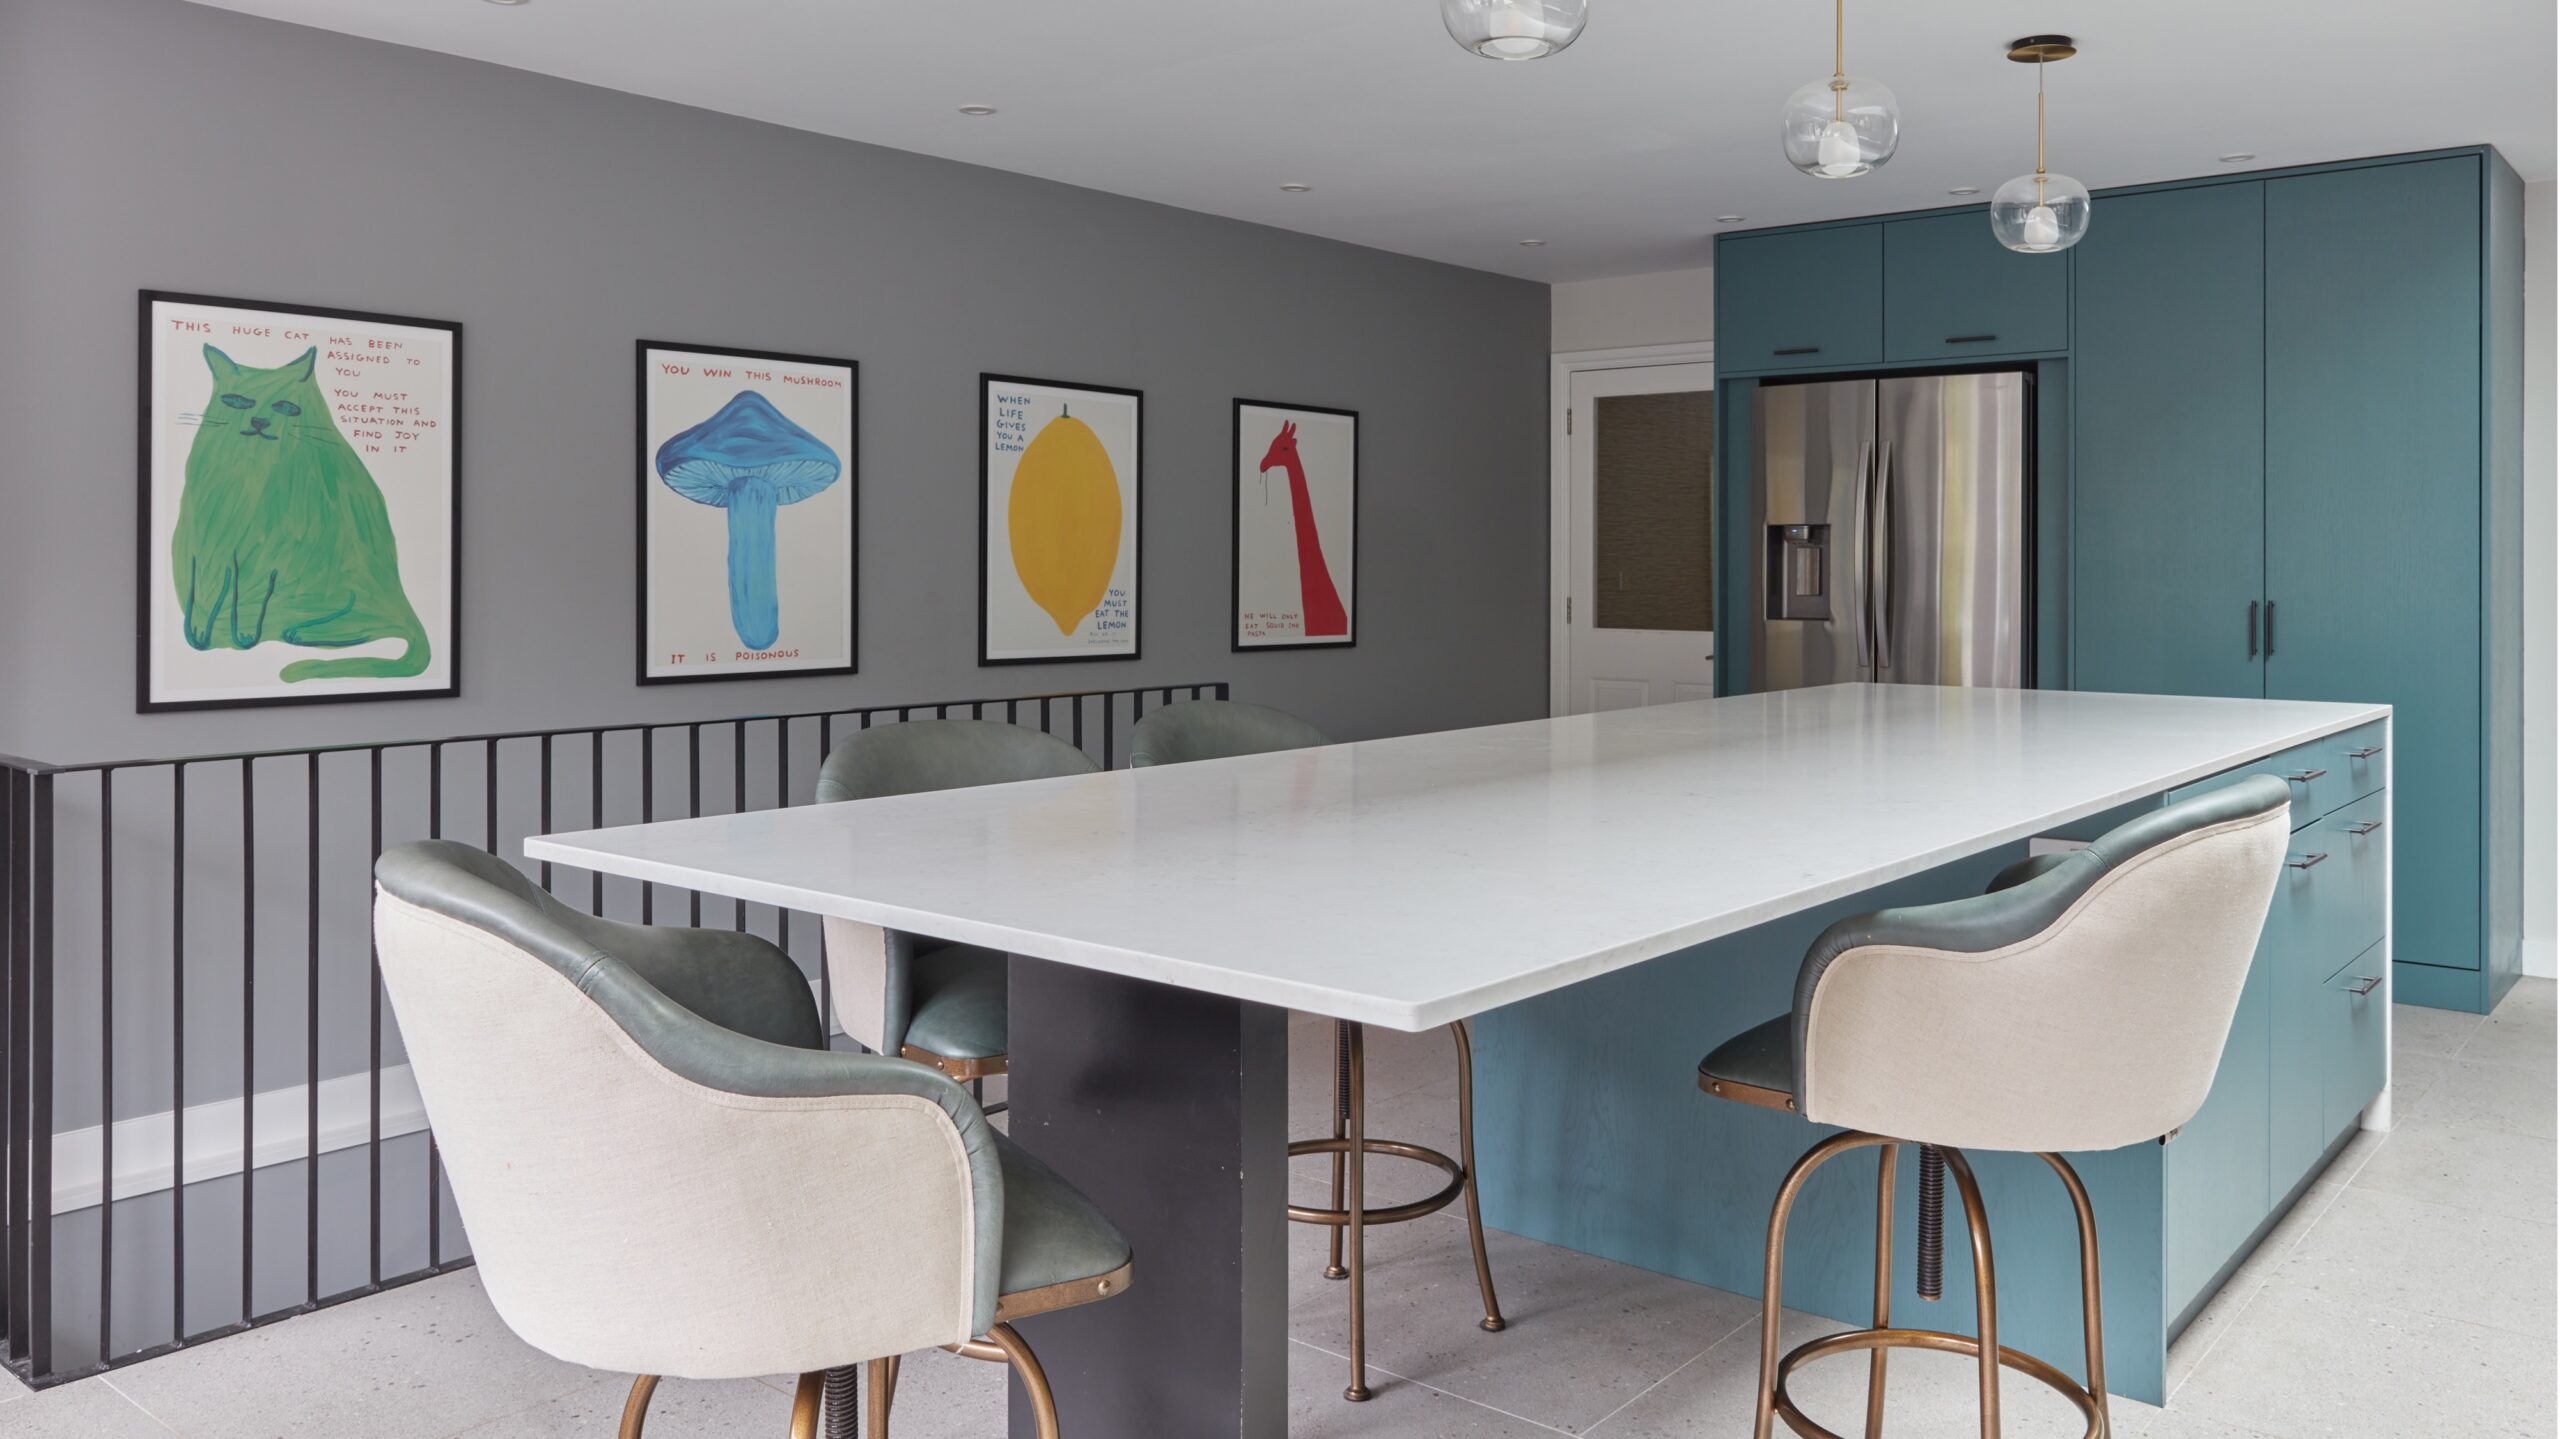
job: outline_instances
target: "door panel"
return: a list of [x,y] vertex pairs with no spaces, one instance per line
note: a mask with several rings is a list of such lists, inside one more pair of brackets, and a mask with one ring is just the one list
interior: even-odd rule
[[1569,453],[1567,622],[1560,667],[1564,713],[1672,702],[1714,692],[1717,405],[1711,366],[1674,364],[1579,372],[1572,378]]
[[2024,379],[2016,372],[1882,380],[1878,387],[1877,639],[1875,677],[1882,682],[2012,687],[2021,684],[2027,607],[2024,515]]
[[1748,547],[1751,560],[1749,686],[1754,692],[1870,679],[1873,615],[1867,583],[1872,546],[1877,386],[1872,380],[1829,383],[1763,384],[1754,393],[1748,493]]
[[2065,349],[2069,340],[2069,288],[2072,254],[2022,254],[1987,241],[1989,226],[1981,209],[1954,214],[1893,222],[1884,226],[1885,354],[1890,360],[1965,359]]
[[2268,181],[2267,252],[2283,259],[2268,275],[2267,596],[2280,608],[2266,674],[2269,697],[2387,702],[2395,707],[2395,960],[2477,970],[2481,963],[2480,709],[2480,428],[2479,160],[2464,157]]
[[2104,219],[2077,248],[2071,657],[2073,687],[2084,690],[2246,696],[2263,694],[2262,664],[2250,653],[2249,604],[2261,598],[2264,482],[2264,263],[2262,186],[2241,183],[2110,198]]
[[1833,369],[1874,363],[1882,358],[1883,300],[1881,225],[1860,225],[1823,230],[1730,238],[1717,246],[1717,363],[1729,370]]

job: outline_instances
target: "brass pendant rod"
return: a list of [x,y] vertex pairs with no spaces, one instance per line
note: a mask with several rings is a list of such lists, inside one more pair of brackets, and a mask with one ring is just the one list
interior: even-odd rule
[[1831,89],[1834,96],[1835,123],[1844,118],[1845,68],[1845,0],[1835,0],[1835,72]]

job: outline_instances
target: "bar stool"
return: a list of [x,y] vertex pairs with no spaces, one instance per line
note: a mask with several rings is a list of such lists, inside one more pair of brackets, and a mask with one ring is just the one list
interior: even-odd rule
[[[1484,1312],[1479,1327],[1493,1333],[1505,1328],[1490,1271],[1476,1186],[1472,1122],[1472,1057],[1470,1036],[1464,1020],[1449,1026],[1458,1057],[1459,1155],[1455,1158],[1420,1144],[1368,1136],[1365,1111],[1365,1026],[1336,1020],[1333,1131],[1330,1137],[1292,1141],[1287,1152],[1293,1158],[1315,1153],[1332,1156],[1331,1201],[1327,1207],[1289,1205],[1288,1217],[1294,1222],[1327,1226],[1331,1230],[1326,1278],[1348,1281],[1350,1380],[1343,1397],[1354,1402],[1371,1398],[1365,1367],[1364,1230],[1369,1225],[1406,1222],[1435,1213],[1462,1199]],[[1131,767],[1180,763],[1326,745],[1329,739],[1305,721],[1278,709],[1230,701],[1188,701],[1150,711],[1134,728],[1131,740]],[[1366,1158],[1374,1154],[1419,1162],[1443,1171],[1448,1182],[1426,1198],[1392,1206],[1370,1207],[1366,1201]]]
[[[831,988],[838,1021],[847,1034],[874,1051],[927,1063],[978,1091],[986,1079],[1008,1069],[1008,958],[1001,951],[956,944],[837,918],[823,920]],[[838,743],[823,762],[815,789],[818,802],[837,802],[1090,773],[1099,767],[1081,750],[1039,730],[995,720],[914,720],[862,730]]]
[[[2136,818],[2078,852],[2034,857],[2003,872],[1984,896],[1850,917],[1824,931],[1800,966],[1793,1010],[1728,1040],[1700,1063],[1700,1087],[1716,1097],[1785,1111],[1845,1131],[1818,1141],[1784,1177],[1768,1224],[1755,1439],[1769,1439],[1775,1418],[1806,1439],[1840,1439],[1801,1412],[1786,1390],[1790,1373],[1815,1359],[1863,1350],[1869,1354],[1867,1436],[1883,1432],[1887,1351],[1912,1347],[1973,1355],[1979,1363],[1980,1434],[2000,1435],[1999,1370],[2004,1364],[2057,1390],[2082,1413],[2088,1439],[2108,1436],[2096,1223],[2088,1193],[2060,1150],[2105,1150],[2171,1135],[2195,1115],[2210,1088],[2284,860],[2291,809],[2287,784],[2259,775]],[[2055,1171],[2077,1212],[2087,1385],[2049,1363],[1999,1344],[1991,1239],[1966,1148],[2034,1153]],[[1788,1214],[1811,1174],[1841,1153],[1879,1149],[1874,1324],[1778,1352]],[[1891,1238],[1897,1152],[1916,1146],[1920,1171],[1919,1294],[1940,1296],[1944,1184],[1952,1179],[1964,1211],[1975,1278],[1978,1336],[1893,1327]]]

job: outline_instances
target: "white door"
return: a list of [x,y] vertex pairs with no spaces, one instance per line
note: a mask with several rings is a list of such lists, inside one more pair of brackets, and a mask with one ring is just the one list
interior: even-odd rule
[[1567,714],[1705,698],[1713,695],[1714,597],[1715,413],[1711,364],[1686,363],[1574,371],[1570,378],[1565,511],[1567,518],[1563,641],[1558,666]]

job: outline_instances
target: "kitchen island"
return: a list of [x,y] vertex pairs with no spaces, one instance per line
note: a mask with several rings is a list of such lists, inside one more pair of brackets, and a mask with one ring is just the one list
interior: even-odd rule
[[[2298,776],[2296,815],[2324,858],[2288,870],[2269,931],[2191,1164],[2174,1143],[2074,1158],[2096,1197],[2105,1238],[2110,1375],[2120,1393],[2157,1398],[2161,1351],[2198,1273],[2207,1291],[2291,1198],[2295,1150],[2329,1151],[2332,1114],[2387,1124],[2387,988],[2351,993],[2388,933],[2322,966],[2387,915],[2388,830],[2349,831],[2388,809],[2388,709],[2370,705],[1853,685],[1747,696],[1167,767],[540,837],[530,857],[1012,951],[1014,1135],[1092,1195],[1133,1237],[1140,1269],[1124,1299],[1025,1326],[1080,1423],[1109,1431],[1277,1434],[1285,1429],[1285,1008],[1408,1030],[1477,1018],[1479,1166],[1489,1221],[1501,1228],[1746,1292],[1777,1170],[1812,1138],[1802,1123],[1708,1102],[1694,1090],[1699,1055],[1782,1008],[1804,942],[1837,913],[1968,893],[2035,839],[2080,834],[2195,787],[2266,769]],[[2067,1207],[1986,1156],[1981,1168],[2002,1258],[2004,1340],[2061,1361],[2078,1350],[2077,1310],[2052,1311],[2041,1296],[2072,1272],[2045,1232],[2067,1233]],[[1861,1314],[1871,1245],[1845,1173],[1800,1206],[1787,1301],[1843,1317]],[[1944,1317],[1957,1328],[1971,1307],[1951,1273]],[[1536,1344],[1534,1322],[1482,1343]]]

